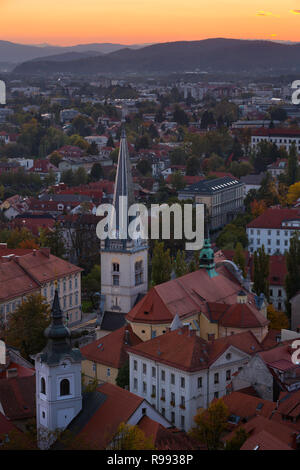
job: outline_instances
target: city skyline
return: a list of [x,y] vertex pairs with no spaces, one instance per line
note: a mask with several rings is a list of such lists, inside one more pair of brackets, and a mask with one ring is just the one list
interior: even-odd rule
[[108,42],[127,44],[144,44],[183,40],[198,40],[215,37],[293,41],[300,41],[299,25],[300,19],[300,4],[298,0],[289,0],[283,4],[277,0],[273,2],[266,0],[262,2],[258,0],[242,3],[235,0],[218,0],[213,4],[208,5],[202,0],[187,0],[184,5],[178,0],[166,0],[162,2],[155,0],[130,1],[116,0],[107,4],[100,4],[95,0],[87,0],[84,4],[77,1],[66,0],[60,1],[56,0],[40,2],[36,0],[29,0],[25,3],[18,0],[0,0],[1,14],[3,22],[1,29],[1,39],[26,44],[48,43],[65,46],[81,43]]

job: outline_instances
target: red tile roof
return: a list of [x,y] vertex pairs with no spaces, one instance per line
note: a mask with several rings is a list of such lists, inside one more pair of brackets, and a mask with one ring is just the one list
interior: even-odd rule
[[252,131],[252,135],[255,136],[271,136],[269,137],[276,136],[285,136],[287,137],[300,136],[300,129],[298,128],[272,128],[274,129],[269,128],[261,127],[263,128],[256,129]]
[[104,402],[92,416],[78,434],[81,435],[90,442],[96,445],[98,449],[102,449],[106,447],[122,422],[126,423],[133,414],[144,401],[142,398],[124,389],[112,384],[106,383],[97,388],[102,393],[107,396]]
[[[130,325],[126,325],[121,328],[81,348],[82,355],[87,359],[94,362],[119,369],[126,361],[128,357],[127,351],[127,347],[136,345],[141,343],[141,339],[133,332]],[[128,334],[128,339],[126,339]]]
[[[136,305],[132,309],[127,315],[127,319],[132,322],[151,323],[155,324],[170,323],[177,313],[181,319],[187,318],[194,314],[202,312],[209,317],[207,306],[207,302],[222,302],[228,305],[236,304],[238,294],[242,287],[236,278],[228,271],[223,264],[216,269],[218,276],[210,278],[206,270],[202,269],[185,275],[156,286],[150,290],[142,300]],[[252,302],[253,308],[255,308],[254,294],[248,293],[248,301]]]
[[35,376],[33,375],[26,377],[18,377],[0,380],[0,402],[5,415],[8,419],[13,420],[31,418],[35,416]]
[[207,305],[213,321],[217,321],[219,325],[224,327],[243,328],[256,328],[265,326],[269,324],[269,322],[265,316],[255,307],[246,303],[237,303],[233,305],[228,305],[220,303],[208,303]]
[[240,450],[244,451],[245,450],[258,450],[262,451],[269,450],[292,450],[290,446],[284,443],[281,439],[274,436],[269,432],[263,430],[248,438],[241,447]]
[[19,432],[19,431],[0,411],[0,445],[1,443],[1,438],[2,440],[4,436],[8,434],[12,431],[16,431]]
[[144,432],[145,436],[152,439],[157,450],[193,450],[197,449],[197,445],[186,433],[175,428],[166,428],[161,425],[145,415],[138,423],[138,427]]
[[223,397],[224,404],[229,408],[230,415],[234,415],[238,416],[242,419],[248,420],[256,416],[263,416],[267,418],[271,417],[273,411],[276,407],[276,403],[243,393],[239,391],[235,391],[230,394]]
[[[49,250],[45,248],[38,250],[26,250],[27,254],[17,255],[18,250],[2,248],[0,244],[0,301],[12,299],[27,293],[33,292],[40,288],[44,283],[72,274],[79,273],[82,269],[68,262],[53,255],[49,254]],[[2,257],[9,254],[15,255],[9,260]]]
[[[248,224],[247,223],[247,228],[274,228],[272,229],[279,228],[277,229],[283,228],[282,223],[286,221],[296,220],[300,220],[300,213],[299,209],[293,209],[279,208],[268,208],[265,212],[255,219]],[[284,230],[293,230],[296,228],[292,227],[284,226]]]
[[17,363],[11,362],[10,362],[8,367],[2,370],[1,368],[0,371],[0,379],[5,379],[7,374],[7,370],[16,369],[17,376],[20,377],[25,377],[35,375],[35,369],[33,368],[25,367]]
[[232,335],[209,342],[197,336],[195,331],[190,331],[188,327],[183,328],[171,331],[133,347],[128,348],[128,352],[160,362],[182,370],[191,372],[207,368],[213,363],[231,346],[241,350],[247,354],[252,355],[261,349],[259,343],[253,334],[249,331],[240,334]]

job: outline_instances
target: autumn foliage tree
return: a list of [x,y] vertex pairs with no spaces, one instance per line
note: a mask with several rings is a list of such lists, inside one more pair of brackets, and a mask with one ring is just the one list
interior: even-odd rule
[[172,264],[170,254],[170,250],[164,248],[164,242],[160,242],[156,241],[154,247],[152,261],[152,285],[154,286],[170,280],[171,276],[172,268]]
[[259,201],[255,199],[250,205],[251,209],[251,213],[254,218],[256,218],[265,212],[267,208],[266,204],[264,200],[259,200]]
[[284,312],[278,311],[274,308],[274,306],[270,304],[267,308],[267,316],[268,320],[270,320],[269,328],[272,329],[278,330],[285,329],[289,329],[289,320],[287,316]]
[[300,199],[300,182],[297,182],[288,187],[287,200],[288,204],[292,204],[298,200],[299,197]]
[[27,299],[9,316],[7,326],[5,327],[4,334],[5,342],[10,345],[20,350],[22,356],[29,360],[31,355],[40,352],[44,347],[46,343],[46,339],[44,335],[44,331],[48,326],[50,322],[50,312],[49,305],[45,303],[45,299],[39,294],[32,294],[27,296]]
[[116,450],[155,450],[155,446],[152,438],[147,438],[142,430],[138,426],[134,425],[133,426],[126,424],[123,421],[119,426],[111,441],[109,449]]
[[223,400],[219,399],[212,402],[206,411],[198,412],[194,419],[195,425],[190,432],[191,437],[203,444],[205,444],[208,450],[219,450],[223,448],[223,444],[221,438],[227,427],[227,423],[229,415],[229,411]]

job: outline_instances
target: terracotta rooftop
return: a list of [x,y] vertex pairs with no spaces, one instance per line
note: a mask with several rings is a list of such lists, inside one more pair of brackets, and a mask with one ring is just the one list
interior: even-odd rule
[[279,208],[268,208],[265,212],[255,219],[248,224],[247,223],[247,228],[264,228],[277,229],[284,228],[284,230],[293,230],[296,228],[289,226],[282,226],[283,222],[294,220],[300,221],[300,213],[299,209],[293,209]]
[[130,325],[126,325],[121,328],[81,348],[81,352],[84,357],[85,358],[96,363],[104,364],[118,369],[126,362],[128,355],[126,351],[128,346],[133,346],[141,343],[141,339],[133,332]]
[[252,395],[248,395],[239,391],[235,391],[230,394],[223,397],[224,404],[229,408],[230,415],[234,415],[240,418],[240,422],[244,419],[248,420],[247,421],[255,416],[263,416],[270,419],[272,412],[276,407],[276,403],[256,397]]
[[241,447],[240,450],[244,451],[245,450],[249,451],[254,450],[258,450],[262,451],[269,450],[292,450],[290,446],[284,443],[281,439],[276,437],[269,432],[263,430],[248,438]]
[[247,328],[256,328],[265,326],[269,324],[269,322],[265,316],[254,306],[250,305],[247,303],[239,303],[232,305],[228,305],[220,303],[208,303],[208,309],[210,313],[212,320],[218,322],[218,324],[224,327]]
[[261,349],[259,343],[251,331],[232,335],[209,342],[197,336],[195,331],[191,331],[187,326],[176,330],[171,331],[133,347],[128,348],[128,352],[160,362],[182,370],[186,370],[191,372],[207,368],[213,363],[231,346],[241,350],[247,354],[251,355],[257,352]]
[[11,420],[16,420],[34,417],[36,412],[35,405],[35,375],[24,377],[18,377],[0,380],[0,403],[6,417]]
[[[153,287],[140,302],[136,304],[126,316],[127,320],[132,322],[170,324],[177,313],[181,319],[189,317],[194,314],[202,312],[209,318],[209,313],[207,307],[207,302],[223,303],[229,305],[237,304],[237,296],[242,287],[239,281],[230,272],[223,264],[216,268],[218,275],[211,279],[205,269],[200,269],[196,271]],[[248,297],[248,302],[251,302],[254,309],[256,309],[253,293],[247,293]]]
[[13,256],[9,259],[4,257],[18,253],[18,250],[2,248],[0,244],[0,302],[15,298],[24,294],[36,291],[42,285],[47,282],[72,274],[79,273],[82,269],[62,259],[50,254],[50,250],[46,248],[42,248],[39,250],[30,250],[25,254]]

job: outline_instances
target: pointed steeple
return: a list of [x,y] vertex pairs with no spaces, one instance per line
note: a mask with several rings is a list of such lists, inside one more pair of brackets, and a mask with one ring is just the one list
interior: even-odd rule
[[[120,215],[122,216],[122,211],[126,211],[126,214],[123,215],[127,217],[127,211],[130,206],[134,203],[134,197],[133,184],[131,170],[131,166],[125,128],[123,122],[122,127],[117,170],[115,182],[113,204],[115,208],[116,218],[116,224],[117,230],[119,227],[119,220],[121,220]],[[127,197],[127,205],[122,204],[119,198],[122,197]]]
[[47,344],[43,351],[42,350],[41,358],[43,362],[52,363],[59,362],[60,358],[67,353],[71,355],[71,356],[75,354],[77,360],[81,354],[79,350],[77,351],[72,348],[70,340],[71,334],[69,330],[64,323],[63,318],[63,313],[60,306],[59,298],[58,294],[58,290],[56,289],[52,306],[51,311],[51,323],[44,333],[47,339],[48,339]]

